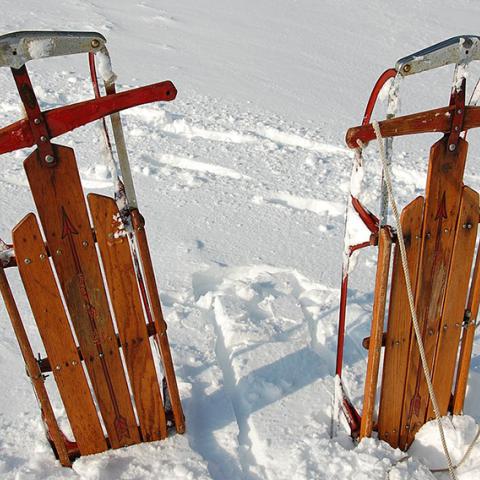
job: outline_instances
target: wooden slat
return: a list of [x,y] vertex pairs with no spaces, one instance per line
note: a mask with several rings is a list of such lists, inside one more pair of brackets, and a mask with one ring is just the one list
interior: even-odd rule
[[60,296],[37,222],[34,214],[29,214],[13,229],[13,240],[19,271],[45,348],[53,368],[53,373],[77,444],[82,454],[91,454],[106,450],[107,446],[102,429],[70,327]]
[[[452,129],[452,114],[455,106],[449,106],[389,119],[379,122],[380,130],[383,138],[423,133],[449,133]],[[354,148],[358,147],[357,140],[366,144],[377,137],[371,123],[350,128],[347,132],[346,137],[346,143],[350,148]],[[462,127],[462,132],[480,126],[480,107],[465,106],[465,115]]]
[[46,389],[44,383],[44,379],[41,372],[32,349],[25,329],[3,267],[0,264],[0,291],[10,318],[15,335],[18,341],[21,352],[25,362],[26,370],[33,387],[41,410],[42,418],[46,427],[47,431],[56,450],[61,464],[67,467],[71,467],[71,463],[64,438],[58,424]]
[[[395,249],[392,273],[390,301],[384,353],[384,359],[378,419],[378,432],[379,438],[386,441],[395,448],[398,444],[400,422],[401,418],[411,332],[411,319],[404,274],[401,262],[400,252],[398,246]],[[407,254],[409,271],[414,292],[416,285],[420,252],[424,202],[423,197],[418,197],[404,208],[401,215],[401,222]]]
[[360,431],[360,439],[371,436],[373,425],[373,417],[376,395],[378,375],[381,353],[381,345],[384,327],[384,321],[390,264],[392,240],[388,228],[385,227],[380,229],[379,235],[378,256],[372,319],[370,337],[370,346],[368,354],[368,359]]
[[137,208],[131,211],[132,224],[135,230],[135,235],[140,255],[140,259],[143,269],[148,296],[157,334],[155,340],[159,349],[162,359],[166,381],[176,429],[177,433],[185,433],[185,420],[177,383],[171,353],[167,332],[167,325],[164,319],[150,253],[143,218]]
[[[463,191],[452,259],[445,297],[444,308],[441,321],[441,327],[433,374],[433,385],[441,415],[447,414],[452,392],[452,388],[455,370],[459,343],[464,315],[470,277],[475,247],[479,216],[479,198],[478,193],[467,187],[463,187]],[[427,419],[433,419],[434,415],[431,401],[427,413]]]
[[453,399],[453,406],[452,413],[456,415],[463,413],[463,409],[472,354],[476,323],[479,309],[480,299],[480,249],[477,248],[474,271],[472,276],[472,280],[468,297],[467,306],[466,310],[469,312],[468,324],[463,332],[459,357],[456,382]]
[[140,437],[110,314],[98,258],[73,150],[63,146],[54,145],[56,162],[55,166],[47,166],[36,150],[25,160],[24,164],[31,189],[64,296],[87,368],[112,447],[115,448],[140,442]]
[[[464,169],[468,145],[465,140],[459,139],[457,147],[453,152],[448,150],[446,136],[431,147],[425,199],[424,223],[419,276],[416,291],[416,310],[425,350],[428,366],[432,370],[439,332],[441,316],[449,269],[453,252],[454,234],[458,218]],[[428,391],[423,373],[417,344],[412,334],[399,443],[400,448],[404,449],[409,446],[416,432],[425,422],[428,403]]]
[[90,194],[88,200],[108,287],[132,388],[143,440],[149,441],[167,437],[166,419],[144,316],[126,231],[121,229],[122,225],[118,209],[113,199],[102,195]]

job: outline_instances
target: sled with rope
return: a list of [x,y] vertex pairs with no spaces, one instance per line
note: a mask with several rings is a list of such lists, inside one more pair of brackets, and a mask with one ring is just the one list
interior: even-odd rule
[[[174,427],[179,434],[184,432],[185,424],[164,320],[148,245],[144,221],[138,209],[119,111],[145,103],[174,100],[176,93],[174,85],[168,81],[117,93],[105,38],[101,34],[85,32],[34,32],[26,31],[0,36],[0,66],[10,68],[26,114],[24,118],[0,130],[0,154],[34,146],[23,165],[38,214],[28,213],[12,230],[12,245],[3,244],[0,254],[0,289],[36,395],[49,440],[62,465],[69,466],[76,457],[148,441],[164,439]],[[95,99],[41,111],[25,65],[29,60],[80,53],[88,54]],[[101,121],[115,185],[115,198],[89,193],[86,202],[73,149],[51,142],[54,138],[94,121]],[[5,270],[11,267],[18,269],[46,355],[36,357],[7,278]],[[73,437],[69,438],[60,428],[47,389],[46,378],[50,372],[55,381]],[[96,70],[96,60],[104,83],[105,95],[101,95]],[[157,374],[155,346],[161,360]],[[106,117],[110,117],[111,127],[107,126]]]
[[[357,181],[353,181],[346,222],[348,232],[348,216],[359,218],[370,232],[370,237],[355,245],[346,244],[342,281],[336,369],[338,401],[354,437],[369,437],[375,429],[379,438],[406,451],[423,423],[436,418],[442,430],[440,417],[463,412],[480,296],[480,257],[476,244],[479,219],[479,194],[464,183],[464,174],[468,145],[466,138],[467,131],[480,126],[480,107],[475,106],[480,94],[479,84],[474,88],[470,102],[466,104],[466,69],[469,62],[480,60],[480,37],[467,35],[452,38],[399,60],[394,68],[383,73],[374,87],[361,125],[348,130],[345,141],[354,152],[354,176],[362,167],[362,152],[370,141],[378,142],[382,168],[381,209],[378,217],[362,205],[358,197]],[[349,269],[349,261],[353,253],[368,246],[378,246],[378,254],[370,335],[362,344],[369,351],[361,415],[348,398],[341,379],[344,345]],[[399,212],[396,203],[390,170],[393,138],[397,136],[439,132],[443,136],[431,146],[425,193],[414,199]],[[448,106],[396,118],[399,82],[402,78],[448,65],[455,65],[454,79]],[[372,121],[372,114],[380,89],[389,87],[387,118],[379,123]],[[387,225],[388,202],[392,209],[394,225]]]

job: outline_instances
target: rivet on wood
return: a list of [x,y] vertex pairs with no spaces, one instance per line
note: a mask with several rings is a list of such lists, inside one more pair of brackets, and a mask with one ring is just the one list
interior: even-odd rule
[[41,122],[40,118],[35,118],[33,121],[35,125],[39,125]]
[[55,159],[54,158],[52,155],[46,155],[45,158],[45,162],[48,163],[53,163]]
[[61,254],[62,256],[62,252],[63,253],[61,249],[57,249],[56,252],[56,254],[60,256]]
[[46,259],[46,254],[42,253],[39,255],[40,260],[42,260],[42,261]]
[[76,366],[77,365],[77,361],[76,360],[72,360],[71,364],[73,365],[71,366]]
[[431,235],[428,231],[425,236],[428,240],[431,236]]
[[432,336],[434,334],[434,330],[430,328],[429,330],[428,328],[428,335]]
[[42,135],[40,138],[41,142],[45,142],[47,141],[47,137]]
[[83,247],[87,247],[88,246],[88,242],[89,241],[86,240],[82,241],[82,243]]
[[61,369],[61,365],[56,365],[55,369],[57,370],[57,371]]
[[444,233],[448,233],[449,232],[448,228],[445,228],[444,231]]
[[449,150],[453,152],[454,150],[455,152],[456,146],[455,144],[450,144],[448,148],[449,148]]
[[25,264],[29,264],[32,263],[32,260],[29,258],[25,258],[24,261]]
[[448,328],[447,324],[446,323],[443,327],[443,329],[445,332]]

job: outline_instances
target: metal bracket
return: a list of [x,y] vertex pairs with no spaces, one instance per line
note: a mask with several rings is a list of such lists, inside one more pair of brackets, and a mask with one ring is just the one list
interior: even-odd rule
[[396,62],[396,69],[402,76],[406,76],[434,69],[451,64],[467,63],[471,61],[480,60],[480,37],[473,35],[465,35],[461,36],[456,36],[402,58]]
[[0,36],[0,67],[9,67],[18,69],[30,60],[49,57],[92,52],[97,52],[105,47],[106,40],[104,36],[96,32],[41,31],[20,31]]
[[472,320],[471,319],[472,312],[468,309],[466,309],[464,313],[464,319],[463,317],[462,327],[464,328],[468,328]]
[[453,151],[456,149],[461,132],[463,128],[463,124],[465,113],[465,97],[466,81],[464,77],[459,89],[453,88],[453,89],[449,105],[454,107],[452,114],[453,116],[451,124],[451,130],[447,142],[449,151]]
[[18,69],[12,68],[11,70],[20,95],[33,136],[34,141],[37,145],[40,159],[48,166],[54,166],[56,163],[53,147],[50,140],[51,136],[46,124],[44,116],[37,101],[25,64]]

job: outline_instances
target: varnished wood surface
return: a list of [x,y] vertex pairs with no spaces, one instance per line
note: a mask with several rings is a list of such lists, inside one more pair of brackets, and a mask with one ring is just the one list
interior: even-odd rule
[[164,439],[167,434],[166,420],[148,334],[137,283],[127,233],[124,229],[117,206],[112,198],[90,193],[88,200],[93,223],[106,277],[108,288],[133,393],[142,436],[145,441]]
[[107,431],[112,448],[138,443],[140,439],[124,371],[111,318],[94,240],[89,222],[85,201],[73,150],[64,146],[53,145],[57,164],[52,167],[45,164],[36,150],[25,160],[24,164],[31,189],[64,296]]
[[3,268],[0,265],[0,292],[4,301],[8,313],[23,357],[25,362],[26,369],[38,400],[42,415],[43,420],[56,450],[61,464],[66,467],[70,467],[71,463],[62,433],[59,427],[46,389],[44,384],[44,380],[30,344],[29,340],[9,284]]
[[168,391],[172,407],[176,429],[178,433],[185,433],[185,421],[176,379],[167,333],[167,326],[164,319],[159,296],[149,248],[143,219],[138,210],[132,210],[131,214],[132,218],[132,223],[135,230],[135,235],[145,278],[148,295],[157,333],[155,337],[162,359]]
[[[433,385],[441,415],[447,415],[450,402],[457,359],[458,349],[464,315],[478,226],[479,195],[469,187],[464,187],[455,237],[455,241],[445,296],[443,312],[439,326],[440,330],[433,372]],[[435,417],[431,401],[427,413],[427,420]]]
[[[464,169],[468,146],[466,140],[460,139],[455,151],[448,151],[446,137],[432,145],[430,156],[425,199],[425,205],[419,276],[416,289],[416,311],[429,368],[432,370],[439,333],[440,321],[450,264],[452,257],[455,233],[459,211]],[[416,432],[425,423],[428,400],[428,392],[422,368],[417,344],[412,335],[400,433],[399,445],[403,450],[409,446]]]
[[36,219],[33,214],[29,214],[13,229],[13,241],[20,273],[37,326],[52,367],[52,371],[70,423],[73,433],[81,454],[91,454],[106,450],[107,446],[78,352],[53,274]]
[[[386,441],[395,448],[398,444],[399,433],[402,410],[412,326],[404,274],[398,244],[395,249],[392,273],[390,300],[384,354],[383,372],[379,405],[378,424],[378,430],[379,438]],[[416,285],[421,242],[424,201],[423,197],[418,197],[403,209],[401,216],[401,222],[406,249],[409,270],[413,292]]]
[[363,406],[360,429],[360,439],[371,436],[373,425],[373,416],[374,412],[379,368],[381,355],[381,347],[384,325],[384,321],[390,266],[392,240],[388,228],[385,227],[380,229],[379,236],[377,267],[373,308],[373,315],[371,325],[369,352],[364,392]]

